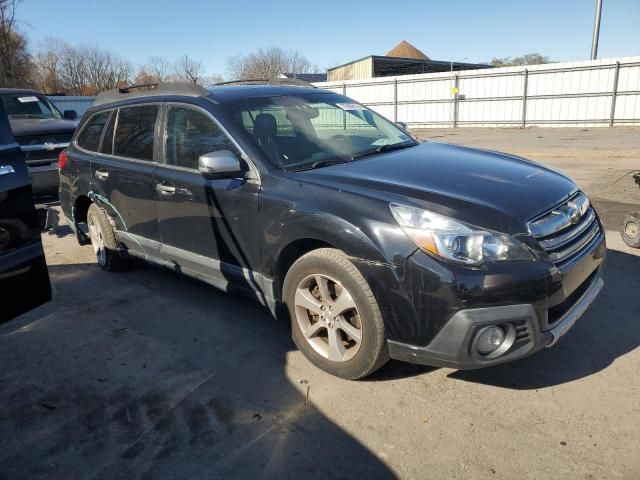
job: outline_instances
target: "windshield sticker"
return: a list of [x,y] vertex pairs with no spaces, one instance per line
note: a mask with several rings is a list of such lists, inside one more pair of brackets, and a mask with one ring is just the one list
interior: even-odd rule
[[22,103],[37,102],[39,101],[37,97],[33,96],[29,96],[25,97],[18,97],[18,101]]
[[352,103],[337,103],[336,106],[343,110],[348,111],[352,110],[361,111],[367,109],[363,106],[358,104]]

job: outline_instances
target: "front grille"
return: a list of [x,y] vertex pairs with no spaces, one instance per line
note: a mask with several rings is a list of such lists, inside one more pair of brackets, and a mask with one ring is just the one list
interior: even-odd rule
[[68,146],[73,134],[71,131],[64,133],[58,133],[38,135],[32,135],[17,137],[16,140],[21,147],[25,155],[27,163],[31,166],[46,166],[56,161],[61,151]]
[[25,158],[27,163],[33,166],[33,164],[42,165],[47,165],[57,161],[59,155],[65,148],[56,148],[49,150],[37,150],[29,151],[25,152]]
[[562,265],[570,262],[581,255],[581,253],[590,247],[600,238],[601,228],[594,210],[590,205],[587,197],[582,192],[578,192],[567,201],[544,213],[528,223],[529,232],[537,239],[541,247],[548,253],[551,260],[557,265]]
[[73,133],[71,132],[66,132],[64,133],[57,133],[37,135],[29,135],[17,137],[16,141],[21,147],[26,146],[35,146],[49,144],[65,143],[69,143],[72,137]]

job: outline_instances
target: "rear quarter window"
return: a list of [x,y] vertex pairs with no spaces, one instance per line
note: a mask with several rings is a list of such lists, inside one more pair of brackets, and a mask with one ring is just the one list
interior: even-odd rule
[[93,115],[88,120],[78,136],[76,142],[79,147],[92,152],[97,152],[104,127],[109,118],[110,111],[100,112]]
[[154,135],[157,113],[158,115],[159,105],[143,105],[132,107],[120,108],[118,115],[114,140],[113,153],[114,155],[146,161],[153,161],[153,153]]
[[113,152],[113,143],[115,124],[117,117],[118,111],[114,110],[110,118],[103,137],[102,144],[100,148],[100,153],[103,153],[111,155]]

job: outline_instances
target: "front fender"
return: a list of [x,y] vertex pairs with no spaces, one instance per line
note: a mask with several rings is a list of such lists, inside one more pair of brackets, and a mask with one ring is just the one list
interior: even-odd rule
[[280,256],[290,243],[305,239],[324,243],[344,251],[347,255],[369,262],[392,265],[399,265],[417,248],[396,223],[385,201],[361,194],[298,181],[295,175],[267,175],[263,181],[260,204],[261,231],[263,250],[263,271],[266,276],[275,277]]
[[[310,214],[299,214],[287,219],[286,222],[274,222],[265,232],[265,238],[277,239],[270,251],[265,252],[270,260],[274,261],[281,256],[284,250],[293,243],[302,240],[319,241],[333,246],[350,256],[380,263],[389,263],[382,249],[357,226],[338,216],[327,213],[314,213]],[[268,266],[267,271],[273,271]]]

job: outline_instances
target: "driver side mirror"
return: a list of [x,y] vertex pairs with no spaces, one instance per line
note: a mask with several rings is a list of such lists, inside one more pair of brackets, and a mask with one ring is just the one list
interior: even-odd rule
[[206,179],[227,178],[236,178],[242,171],[242,169],[239,161],[231,151],[227,150],[220,150],[200,155],[198,163],[199,171]]
[[74,110],[64,110],[63,114],[63,118],[66,120],[70,120],[72,121],[77,119],[78,117],[77,112]]
[[400,127],[400,128],[404,130],[408,130],[408,124],[405,122],[404,122],[398,121],[400,122],[396,122],[396,125]]

